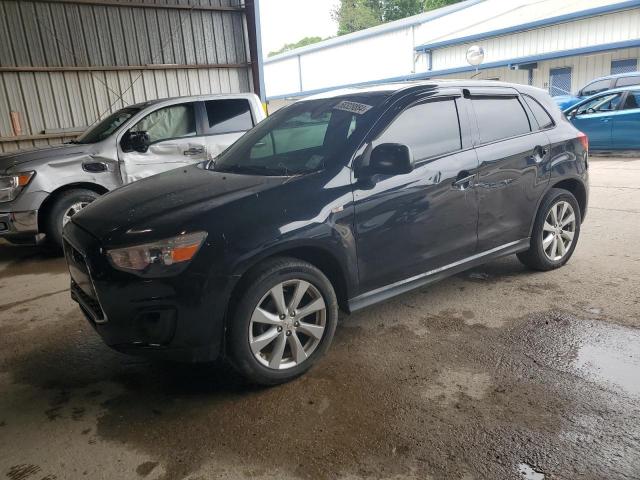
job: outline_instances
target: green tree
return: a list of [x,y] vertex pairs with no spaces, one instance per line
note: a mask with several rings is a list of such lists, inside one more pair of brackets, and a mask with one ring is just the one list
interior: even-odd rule
[[314,36],[312,37],[306,37],[302,39],[297,42],[289,44],[285,44],[283,47],[278,50],[267,53],[269,57],[291,50],[309,45],[320,42],[325,39],[318,36]]
[[458,2],[462,0],[341,0],[340,3],[332,13],[333,18],[338,22],[338,35],[343,35],[375,26],[384,23],[404,18]]
[[343,35],[375,26],[381,23],[379,16],[372,6],[371,0],[341,0],[340,3],[332,13],[332,18],[338,22],[338,35]]

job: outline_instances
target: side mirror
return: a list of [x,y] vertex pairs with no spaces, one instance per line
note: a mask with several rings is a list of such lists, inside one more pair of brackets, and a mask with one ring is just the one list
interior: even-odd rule
[[134,151],[141,153],[146,153],[148,149],[151,142],[147,131],[137,131],[131,132],[131,131],[124,134],[121,141],[121,146],[122,150],[126,153]]
[[573,119],[576,117],[577,113],[577,109],[575,109],[570,112],[570,118]]
[[371,153],[368,171],[371,174],[396,175],[400,175],[409,173],[414,170],[414,159],[411,150],[407,145],[394,143],[385,143],[375,147]]

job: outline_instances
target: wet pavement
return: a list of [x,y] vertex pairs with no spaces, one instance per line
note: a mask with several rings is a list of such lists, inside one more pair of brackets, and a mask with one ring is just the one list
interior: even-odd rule
[[640,187],[640,161],[629,158],[592,160],[592,202],[576,254],[564,269],[545,273],[528,272],[515,258],[503,259],[341,319],[331,351],[308,375],[290,384],[268,389],[247,387],[223,366],[191,366],[153,363],[113,352],[104,346],[69,298],[67,274],[63,260],[36,248],[0,246],[0,480],[89,479],[327,478],[444,479],[640,479]]

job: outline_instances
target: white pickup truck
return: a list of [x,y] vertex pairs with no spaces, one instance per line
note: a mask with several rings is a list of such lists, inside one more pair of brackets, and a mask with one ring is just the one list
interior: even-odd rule
[[73,215],[99,196],[122,185],[168,170],[214,158],[265,117],[259,98],[253,94],[224,94],[173,98],[150,101],[122,108],[96,124],[70,143],[0,156],[0,237],[16,243],[32,242],[45,234],[52,243],[60,245],[62,228]]

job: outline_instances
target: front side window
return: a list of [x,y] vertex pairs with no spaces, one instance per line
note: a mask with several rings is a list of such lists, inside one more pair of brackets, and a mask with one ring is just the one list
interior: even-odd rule
[[183,104],[170,106],[159,109],[149,114],[133,126],[130,131],[135,132],[145,132],[149,135],[150,143],[155,143],[166,140],[180,138],[196,136],[195,106],[191,103]]
[[122,124],[131,118],[141,110],[137,108],[123,108],[110,115],[88,130],[77,139],[74,143],[89,144],[101,141],[113,134]]
[[601,80],[593,82],[587,85],[582,89],[581,96],[590,96],[609,89],[611,84],[610,78],[605,80]]
[[607,112],[613,111],[617,109],[620,103],[622,97],[622,93],[615,93],[600,96],[580,105],[576,109],[576,115],[583,115]]
[[207,134],[222,134],[246,131],[253,127],[253,121],[249,101],[242,99],[227,99],[223,100],[218,100],[204,101],[208,119],[208,127]]
[[454,99],[427,102],[410,107],[400,114],[376,140],[374,146],[384,143],[398,143],[406,145],[411,148],[415,161],[418,161],[456,151],[461,149],[461,135],[457,107]]
[[385,92],[378,92],[323,99],[301,101],[278,111],[256,126],[217,158],[210,167],[216,170],[234,173],[270,176],[303,174],[320,170],[339,161],[347,162],[350,157],[348,152],[350,148],[356,149],[358,141],[362,139],[377,117],[377,106],[387,98],[389,94]]
[[622,108],[625,110],[629,110],[636,109],[640,108],[640,91],[636,92],[628,92],[628,94],[624,104]]
[[472,99],[473,108],[476,114],[480,138],[480,143],[487,143],[529,133],[531,132],[531,126],[527,115],[523,107],[518,98],[514,97],[476,97]]

